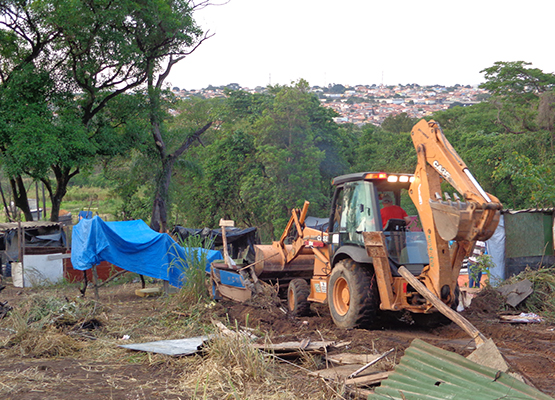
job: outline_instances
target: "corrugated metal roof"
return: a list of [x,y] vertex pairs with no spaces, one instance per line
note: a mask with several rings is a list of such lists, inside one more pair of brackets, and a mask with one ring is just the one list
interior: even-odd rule
[[501,212],[504,214],[509,214],[530,213],[542,213],[551,214],[555,213],[555,207],[550,207],[548,208],[533,208],[518,210],[507,209],[503,209]]
[[369,395],[367,399],[432,400],[446,399],[467,400],[520,399],[553,399],[546,395],[507,374],[494,369],[479,365],[457,354],[437,348],[419,339],[415,339],[407,350],[393,373],[376,388],[375,393]]
[[34,229],[44,227],[48,227],[59,226],[60,224],[59,222],[43,221],[27,221],[18,223],[19,222],[0,223],[0,231],[4,232],[5,231],[13,230],[18,229],[20,223],[23,229]]

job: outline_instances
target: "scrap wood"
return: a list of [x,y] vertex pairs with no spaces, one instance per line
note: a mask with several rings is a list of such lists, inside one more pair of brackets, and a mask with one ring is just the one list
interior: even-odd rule
[[506,323],[538,323],[543,322],[544,318],[534,313],[521,313],[518,315],[500,315],[501,322]]
[[212,320],[212,323],[219,329],[222,334],[229,337],[236,336],[242,336],[247,337],[250,339],[257,339],[257,336],[248,331],[242,330],[233,331],[229,329],[222,323],[218,321]]
[[336,348],[345,347],[349,346],[352,342],[353,341],[342,341],[333,344],[332,347]]
[[341,354],[328,355],[327,360],[335,364],[341,365],[354,364],[358,364],[362,365],[367,363],[376,359],[380,355],[370,354],[363,354],[343,353],[339,353]]
[[415,289],[424,297],[433,304],[435,308],[458,325],[473,339],[476,345],[476,349],[467,358],[481,365],[497,369],[504,372],[508,371],[510,367],[492,339],[488,339],[475,327],[465,318],[449,307],[436,296],[423,284],[402,265],[398,271],[411,285]]
[[404,266],[400,266],[398,271],[404,279],[427,300],[440,312],[459,326],[473,339],[478,347],[483,344],[484,344],[487,339],[482,333],[467,320],[449,307],[444,303],[423,284],[409,271]]
[[[283,362],[300,369],[309,373],[313,371],[311,371],[303,367],[289,361],[277,356],[274,354],[266,353],[266,357],[267,356],[271,357],[279,361]],[[330,385],[324,380],[324,384],[333,392],[337,395],[337,398],[342,399],[346,399],[337,392],[337,390]]]
[[[330,380],[340,380],[342,381],[346,379],[354,372],[362,366],[362,364],[354,364],[350,365],[345,365],[333,367],[317,370],[313,372],[309,373],[310,376],[319,377],[323,379]],[[377,371],[368,370],[363,372],[364,376],[377,372]]]
[[366,370],[361,372],[361,376],[353,378],[349,378],[353,371],[358,366],[348,365],[335,367],[315,371],[308,374],[311,376],[318,377],[325,380],[343,382],[347,385],[364,386],[368,386],[377,384],[388,377],[392,371],[376,371]]
[[388,378],[388,376],[394,371],[383,371],[381,372],[375,372],[368,375],[356,377],[357,378],[352,378],[345,380],[345,384],[347,385],[364,386],[368,386],[375,385]]
[[262,344],[255,344],[254,347],[263,350],[267,351],[280,352],[297,352],[295,351],[313,352],[324,351],[328,347],[332,346],[334,342],[332,341],[314,341],[309,343],[303,348],[305,342],[287,342],[272,344],[274,343]]
[[374,390],[362,389],[358,387],[352,387],[346,386],[345,389],[353,398],[357,399],[366,400],[370,394],[374,393]]
[[384,358],[395,350],[394,348],[393,348],[388,351],[384,353],[374,360],[371,361],[350,375],[349,378],[353,378],[369,367],[375,364],[379,361]]
[[303,353],[308,354],[317,355],[326,353],[323,351],[325,350],[296,350],[298,351],[281,352],[277,353],[280,357],[285,358],[296,358],[300,357]]
[[309,373],[310,376],[317,377],[325,380],[338,381],[344,382],[347,385],[370,386],[378,383],[387,378],[392,371],[364,371],[364,375],[354,378],[348,378],[352,371],[352,366],[343,366],[339,367],[335,367],[316,371]]
[[145,297],[158,296],[162,294],[162,288],[158,287],[154,287],[156,288],[146,288],[136,289],[134,294],[140,297]]

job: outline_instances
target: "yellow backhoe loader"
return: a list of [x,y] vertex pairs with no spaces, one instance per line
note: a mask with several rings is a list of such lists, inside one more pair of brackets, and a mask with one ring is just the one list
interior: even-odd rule
[[[412,137],[418,158],[415,174],[375,172],[356,173],[337,177],[332,182],[335,190],[327,229],[310,227],[306,223],[308,202],[300,209],[294,209],[290,220],[280,240],[270,245],[256,245],[256,262],[249,266],[220,264],[213,264],[211,274],[213,296],[243,301],[253,296],[253,281],[261,280],[286,285],[288,310],[297,315],[303,315],[309,310],[310,302],[327,303],[336,326],[347,328],[371,326],[379,310],[404,311],[426,315],[437,311],[432,304],[410,285],[400,272],[400,266],[404,267],[448,306],[455,308],[458,301],[458,278],[463,259],[471,253],[476,240],[487,240],[497,227],[502,206],[497,198],[483,190],[446,138],[436,122],[421,120],[412,128]],[[405,189],[417,208],[422,231],[416,232],[406,229],[405,219],[389,219],[384,227],[380,210],[380,199],[390,197],[397,206]],[[440,183],[446,180],[459,194],[441,196]]]

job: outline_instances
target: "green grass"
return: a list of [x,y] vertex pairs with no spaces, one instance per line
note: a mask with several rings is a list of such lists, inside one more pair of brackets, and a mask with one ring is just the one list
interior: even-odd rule
[[[72,214],[73,223],[78,223],[78,215],[80,211],[92,211],[94,215],[98,215],[106,221],[113,221],[118,220],[118,209],[121,208],[122,200],[110,194],[110,190],[105,188],[87,187],[80,187],[74,186],[68,188],[68,192],[64,198],[61,205],[60,210],[64,210]],[[52,206],[50,199],[47,196],[45,203],[48,221],[50,218]],[[8,222],[4,208],[0,207],[0,220]],[[34,192],[29,192],[28,195],[31,199],[35,197]],[[40,194],[40,208],[43,208],[42,194]],[[21,212],[19,218],[23,219]],[[41,218],[44,220],[44,216]]]

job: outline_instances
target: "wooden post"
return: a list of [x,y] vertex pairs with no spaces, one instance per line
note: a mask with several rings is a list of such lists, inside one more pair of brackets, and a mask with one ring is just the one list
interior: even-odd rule
[[45,190],[44,183],[42,183],[42,191],[43,209],[43,214],[45,221],[46,219],[46,205],[45,194]]
[[228,253],[227,244],[227,240],[226,236],[225,227],[234,227],[234,221],[230,220],[228,220],[220,219],[220,220],[219,224],[222,230],[223,249],[224,255],[224,261],[230,268],[232,265],[231,260]]
[[35,182],[36,198],[36,205],[37,217],[37,221],[39,221],[41,220],[40,203],[39,193],[38,186],[38,181]]
[[25,250],[25,238],[23,229],[20,221],[18,221],[18,258],[21,265],[22,281],[22,286],[24,289],[25,285],[24,263],[23,261]]
[[483,334],[466,319],[460,315],[460,314],[453,310],[444,303],[402,265],[398,270],[398,271],[405,280],[434,306],[439,311],[458,325],[475,341],[477,347],[483,345],[487,339]]

